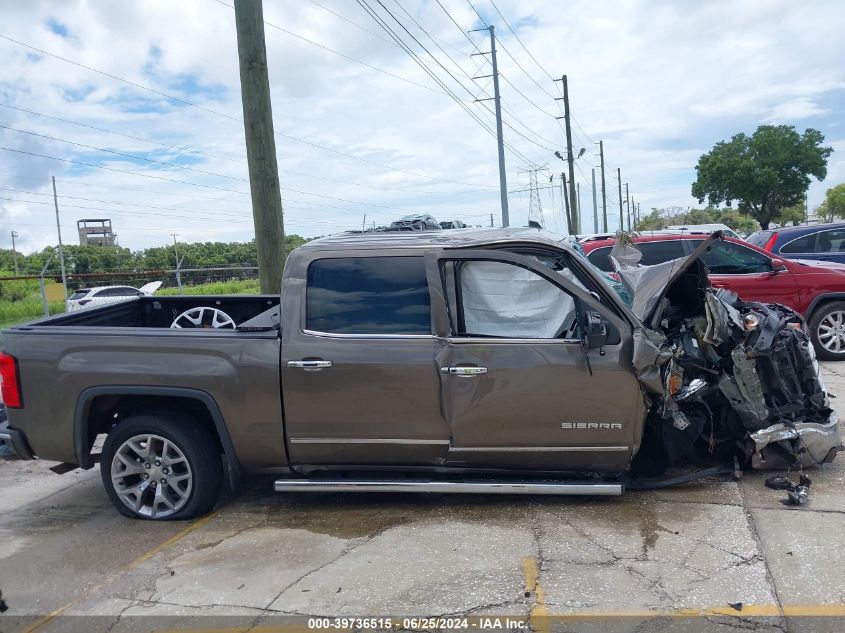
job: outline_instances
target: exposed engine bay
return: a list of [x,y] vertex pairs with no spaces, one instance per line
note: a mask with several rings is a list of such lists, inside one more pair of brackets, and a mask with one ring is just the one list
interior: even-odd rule
[[632,309],[646,326],[635,335],[634,365],[650,406],[639,464],[654,472],[656,455],[662,455],[664,464],[700,456],[710,456],[759,469],[783,469],[814,466],[831,461],[842,447],[837,414],[832,411],[809,335],[802,317],[785,306],[742,301],[733,291],[712,288],[700,256],[720,234],[715,234],[687,258],[647,267],[637,266],[640,253],[631,245],[618,242],[611,256],[623,285],[632,298]]

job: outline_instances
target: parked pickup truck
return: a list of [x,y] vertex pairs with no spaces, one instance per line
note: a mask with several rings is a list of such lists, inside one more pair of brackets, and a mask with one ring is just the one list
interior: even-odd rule
[[832,459],[840,445],[838,420],[830,408],[802,317],[782,306],[743,302],[728,291],[711,289],[700,257],[720,235],[716,233],[686,259],[622,273],[624,288],[617,289],[568,240],[530,229],[472,230],[342,235],[313,241],[288,255],[281,296],[205,297],[143,297],[45,319],[3,331],[0,375],[10,423],[0,428],[0,436],[20,457],[58,460],[57,472],[99,464],[107,493],[121,514],[150,520],[194,517],[211,509],[224,482],[246,472],[276,473],[276,491],[322,490],[496,492],[620,495],[631,471],[654,471],[699,453],[722,463],[762,468],[818,464]]

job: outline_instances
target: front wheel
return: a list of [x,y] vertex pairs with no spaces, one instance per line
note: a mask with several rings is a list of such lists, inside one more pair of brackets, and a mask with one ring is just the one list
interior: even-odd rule
[[818,356],[824,360],[845,360],[845,302],[837,301],[824,304],[815,310],[808,321],[808,326],[813,343]]
[[110,500],[121,514],[132,518],[152,520],[175,520],[192,518],[209,512],[218,499],[222,480],[222,467],[219,448],[212,433],[192,419],[162,412],[138,414],[128,417],[110,432],[103,446],[100,466],[103,482]]

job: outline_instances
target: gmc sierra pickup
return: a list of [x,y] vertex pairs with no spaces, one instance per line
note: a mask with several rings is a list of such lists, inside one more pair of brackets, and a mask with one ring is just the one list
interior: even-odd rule
[[313,241],[288,255],[281,296],[207,297],[143,297],[45,319],[3,331],[0,373],[9,422],[0,427],[0,437],[20,458],[58,460],[57,472],[99,465],[106,491],[117,509],[127,516],[149,519],[185,519],[212,509],[223,483],[245,472],[277,473],[275,490],[388,490],[560,494],[621,494],[631,472],[653,471],[697,454],[725,463],[761,468],[816,464],[831,460],[840,446],[838,418],[831,410],[802,318],[782,305],[742,302],[734,293],[710,288],[701,255],[720,234],[715,234],[687,258],[651,267],[632,266],[619,271],[623,285],[603,275],[567,240],[531,228],[340,235]]

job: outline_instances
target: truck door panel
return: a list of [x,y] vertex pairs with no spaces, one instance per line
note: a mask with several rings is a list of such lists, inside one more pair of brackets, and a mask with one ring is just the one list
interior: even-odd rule
[[440,345],[431,332],[428,283],[423,256],[364,257],[323,257],[299,273],[307,279],[307,286],[296,292],[290,287],[286,290],[295,296],[288,299],[284,323],[301,325],[283,328],[281,371],[289,455],[293,464],[430,465],[445,456],[448,446],[449,431],[439,407],[439,378],[434,357]]
[[[452,438],[448,459],[450,464],[483,467],[568,470],[624,470],[641,433],[645,405],[631,365],[632,343],[629,326],[570,277],[542,266],[534,258],[506,253],[479,251],[442,259],[442,263],[453,270],[442,279],[455,281],[457,292],[446,291],[454,332],[446,338],[436,360],[441,369],[441,395]],[[602,350],[589,351],[590,375],[575,320],[576,307],[598,311],[616,335]],[[488,283],[473,281],[472,267],[489,277]]]

